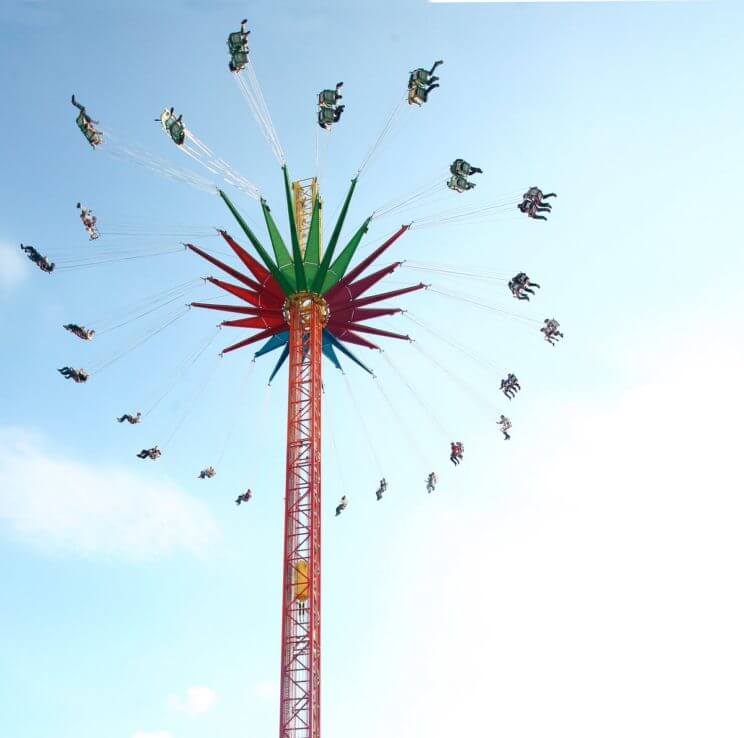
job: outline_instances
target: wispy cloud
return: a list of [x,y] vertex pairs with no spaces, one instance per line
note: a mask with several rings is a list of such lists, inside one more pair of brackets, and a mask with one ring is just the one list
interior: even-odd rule
[[[354,693],[374,688],[379,719],[433,738],[482,731],[482,706],[487,704],[490,733],[526,737],[549,735],[575,738],[668,735],[691,738],[703,735],[741,735],[744,728],[739,696],[744,685],[739,666],[744,659],[742,575],[744,502],[740,458],[744,351],[724,335],[714,338],[702,333],[686,347],[643,357],[644,381],[601,403],[570,403],[553,422],[546,416],[544,442],[527,450],[520,445],[505,448],[510,460],[494,464],[493,475],[474,481],[483,494],[463,498],[461,506],[427,531],[428,538],[389,568],[398,575],[394,618],[368,637],[386,644],[386,651],[410,655],[397,661],[390,685],[354,683]],[[385,728],[374,715],[359,737],[378,736]],[[359,672],[377,673],[379,656],[359,667]],[[715,356],[715,378],[709,371]]]
[[50,553],[102,554],[133,559],[147,559],[183,550],[199,554],[216,534],[216,525],[207,508],[167,480],[149,478],[119,466],[88,463],[67,457],[49,447],[43,437],[22,429],[0,428],[0,522],[19,540]]
[[5,243],[0,243],[0,296],[5,293],[9,292],[21,283],[26,277],[30,271],[27,260],[24,257],[18,245],[12,245]]
[[212,689],[206,686],[194,686],[187,688],[184,695],[172,696],[168,699],[168,704],[171,709],[194,716],[201,715],[209,711],[215,706],[217,698],[216,692]]

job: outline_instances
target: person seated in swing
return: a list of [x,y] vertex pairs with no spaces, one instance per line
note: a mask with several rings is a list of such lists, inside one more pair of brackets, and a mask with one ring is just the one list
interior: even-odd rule
[[451,174],[466,177],[471,175],[484,172],[481,168],[472,166],[471,164],[463,159],[456,159],[450,166],[450,170]]
[[438,82],[439,78],[433,74],[438,65],[444,64],[442,59],[434,63],[432,67],[428,70],[421,68],[415,70],[410,73],[408,85],[408,100],[409,104],[413,104],[422,105],[428,101],[428,96],[433,89],[439,87]]
[[520,272],[512,278],[509,283],[509,288],[515,298],[523,300],[530,300],[529,296],[523,293],[536,294],[532,287],[541,288],[539,284],[532,282],[526,273]]
[[85,328],[76,324],[65,324],[63,328],[77,337],[83,340],[90,341],[95,335],[95,330]]
[[517,391],[522,390],[517,377],[511,373],[507,375],[506,379],[502,379],[500,388],[507,398],[512,400]]
[[47,256],[42,256],[32,245],[25,245],[21,243],[20,246],[21,249],[31,261],[39,267],[39,269],[47,273],[51,273],[56,265],[48,260]]
[[88,142],[94,148],[103,142],[103,134],[94,126],[99,125],[99,121],[94,121],[87,113],[85,107],[76,101],[74,93],[71,98],[72,104],[80,111],[76,121],[76,123]]
[[340,93],[340,89],[344,83],[342,81],[336,84],[335,89],[328,89],[324,90],[319,93],[318,102],[319,107],[336,108],[338,100],[342,99],[343,97]]
[[537,213],[546,212],[550,212],[553,208],[549,205],[542,205],[535,201],[530,202],[530,201],[525,200],[518,205],[518,209],[532,219],[537,219],[547,221],[547,217]]
[[453,174],[446,183],[448,188],[460,193],[468,191],[476,187],[475,183],[470,182],[467,178],[461,175]]
[[322,129],[329,130],[332,124],[339,122],[341,116],[345,109],[345,105],[337,105],[338,101],[343,97],[340,93],[340,89],[343,85],[343,82],[339,82],[334,89],[326,89],[321,91],[318,95],[318,124]]
[[141,412],[138,412],[134,415],[128,414],[124,414],[116,419],[118,423],[122,423],[126,422],[133,425],[141,422],[142,415]]
[[348,506],[348,499],[344,494],[341,498],[335,510],[335,516],[339,516]]
[[239,506],[243,503],[250,501],[252,497],[252,492],[249,488],[246,491],[238,496],[235,501],[235,504]]
[[559,331],[560,324],[554,319],[544,319],[544,325],[539,330],[543,333],[546,341],[547,341],[554,346],[558,339],[563,337],[563,333]]
[[534,186],[529,188],[527,192],[523,194],[523,199],[531,202],[535,201],[539,203],[546,199],[557,197],[557,194],[553,192],[545,194],[538,187]]
[[501,431],[504,436],[504,440],[510,440],[511,437],[508,431],[512,426],[511,421],[507,417],[502,414],[497,422],[498,425],[501,426]]
[[159,449],[157,445],[148,449],[142,449],[137,455],[138,458],[143,459],[148,459],[155,460],[160,457],[162,452]]
[[81,205],[81,203],[77,203],[77,208],[81,210],[80,215],[81,221],[82,221],[90,240],[95,240],[100,236],[96,228],[97,219],[91,210]]
[[89,374],[83,369],[77,369],[67,366],[57,370],[64,378],[71,379],[76,383],[84,383],[89,379]]
[[216,470],[212,466],[208,466],[208,467],[200,471],[198,478],[201,479],[209,479],[213,478],[216,474]]
[[387,490],[387,482],[385,478],[382,478],[376,491],[376,497],[377,501],[381,500],[385,491]]
[[427,477],[426,483],[426,487],[427,493],[431,493],[431,492],[435,491],[436,485],[438,481],[437,476],[433,471]]
[[247,27],[247,19],[243,19],[241,22],[240,30],[229,34],[227,43],[230,55],[229,70],[235,73],[242,71],[248,63],[248,56],[249,52],[248,41],[248,36],[251,32]]

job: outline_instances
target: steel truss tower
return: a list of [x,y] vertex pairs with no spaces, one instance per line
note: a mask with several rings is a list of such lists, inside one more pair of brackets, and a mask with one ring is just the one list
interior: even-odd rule
[[341,371],[340,355],[372,375],[372,371],[352,352],[351,346],[379,349],[367,336],[410,340],[408,336],[367,324],[372,320],[401,313],[400,307],[376,304],[426,288],[423,283],[386,292],[368,293],[402,264],[397,261],[369,274],[366,270],[410,228],[403,225],[352,268],[352,261],[372,219],[364,220],[345,245],[338,243],[357,181],[353,178],[325,250],[322,246],[322,204],[316,179],[290,183],[286,165],[283,172],[290,230],[290,245],[284,242],[266,200],[260,201],[272,248],[272,257],[224,192],[219,193],[255,250],[258,259],[244,249],[224,230],[218,231],[249,273],[237,269],[191,243],[186,247],[236,281],[230,282],[210,276],[207,281],[239,300],[240,304],[191,302],[191,306],[235,314],[234,319],[222,321],[221,326],[253,330],[254,334],[223,349],[223,355],[265,340],[253,358],[277,351],[281,353],[269,378],[269,384],[287,360],[289,369],[282,605],[282,628],[279,738],[320,738],[321,638],[321,363],[323,356]]
[[329,314],[326,302],[318,294],[298,293],[289,300],[285,309],[289,326],[289,372],[284,550],[283,573],[281,678],[279,738],[320,738],[321,598],[321,379],[322,333]]

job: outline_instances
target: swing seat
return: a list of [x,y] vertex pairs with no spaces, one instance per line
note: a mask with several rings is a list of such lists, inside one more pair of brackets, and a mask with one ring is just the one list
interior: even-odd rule
[[422,84],[416,83],[409,87],[408,96],[408,100],[409,104],[413,104],[422,105],[427,102],[428,96],[426,89]]
[[166,127],[173,141],[179,146],[183,144],[185,140],[185,128],[182,122],[179,122],[175,117],[171,119],[171,121],[166,123]]
[[321,107],[318,111],[318,122],[321,127],[325,128],[329,128],[334,122],[334,117],[335,113],[334,109],[326,107]]
[[318,98],[318,103],[320,107],[326,108],[335,106],[337,98],[335,90],[326,89],[320,92]]
[[85,115],[81,111],[75,120],[78,127],[92,147],[94,148],[103,142],[103,136],[101,132],[97,130]]
[[237,31],[229,34],[227,42],[228,48],[231,55],[244,50],[243,38],[241,32]]

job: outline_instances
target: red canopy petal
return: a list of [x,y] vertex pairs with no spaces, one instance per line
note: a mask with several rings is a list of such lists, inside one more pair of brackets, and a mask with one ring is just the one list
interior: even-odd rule
[[194,302],[189,304],[193,307],[203,308],[220,311],[230,312],[253,315],[265,315],[272,314],[281,315],[281,310],[277,309],[261,308],[230,305],[213,304],[207,303]]
[[209,262],[221,269],[252,289],[257,290],[261,288],[260,284],[252,280],[228,265],[216,258],[210,255],[203,250],[191,244],[186,244],[187,248],[193,251]]
[[283,301],[284,294],[281,288],[269,271],[236,242],[225,230],[218,230],[223,237],[243,263],[266,289]]
[[348,329],[343,329],[338,333],[334,333],[336,338],[344,342],[352,343],[372,349],[376,349],[379,350],[379,347]]
[[223,354],[233,351],[264,339],[286,330],[286,326],[278,326],[261,331],[248,338],[243,340],[228,347],[223,350],[222,353]]
[[326,300],[330,302],[333,298],[336,291],[341,292],[344,286],[348,285],[354,280],[400,237],[404,232],[410,228],[410,225],[404,225],[394,234],[379,247],[346,274],[326,295]]
[[267,316],[260,316],[256,317],[223,321],[221,325],[230,327],[253,328],[272,328],[278,326],[286,325],[286,321],[281,317]]

